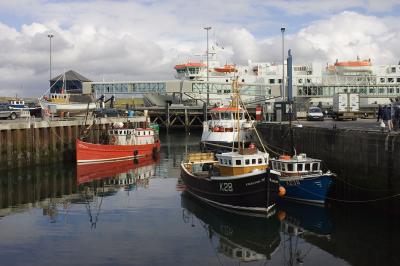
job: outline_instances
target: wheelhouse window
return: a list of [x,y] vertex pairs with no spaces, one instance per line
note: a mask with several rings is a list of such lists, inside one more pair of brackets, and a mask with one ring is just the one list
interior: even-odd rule
[[305,171],[309,171],[310,169],[310,165],[311,164],[307,163],[305,165]]
[[319,169],[319,163],[314,163],[312,167],[313,172],[314,171],[318,171]]
[[258,164],[262,164],[262,158],[258,158]]
[[221,113],[221,119],[224,120],[228,120],[232,119],[231,113]]
[[236,160],[236,165],[241,165],[241,160]]
[[297,171],[303,171],[303,168],[304,164],[297,164]]
[[256,159],[252,159],[252,164],[256,165],[254,164],[256,164]]
[[245,159],[245,164],[248,165],[250,164],[250,160],[249,159]]
[[287,164],[287,167],[288,171],[293,172],[294,168],[294,165],[292,164]]

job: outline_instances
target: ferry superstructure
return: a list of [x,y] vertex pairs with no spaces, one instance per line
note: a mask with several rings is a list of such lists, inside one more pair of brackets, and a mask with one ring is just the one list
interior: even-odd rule
[[[124,81],[102,82],[84,82],[83,87],[84,93],[107,94],[128,98],[135,97],[139,95],[146,95],[153,104],[159,105],[171,102],[193,104],[204,104],[208,92],[211,105],[220,105],[229,102],[231,91],[231,82],[234,77],[239,77],[239,86],[241,86],[241,94],[245,103],[262,103],[268,101],[275,101],[281,97],[282,72],[284,68],[286,78],[287,76],[286,62],[284,67],[280,64],[265,62],[253,62],[249,60],[247,65],[236,65],[232,63],[222,64],[217,60],[216,53],[210,53],[208,68],[206,60],[189,60],[170,67],[175,69],[175,80],[153,81]],[[374,65],[370,59],[363,59],[357,58],[353,60],[337,60],[330,64],[314,63],[293,65],[292,71],[293,75],[293,90],[292,95],[300,102],[305,102],[309,105],[332,105],[332,98],[335,93],[351,92],[360,94],[360,107],[374,107],[380,104],[389,103],[389,98],[400,97],[400,65]],[[207,83],[207,68],[209,74]]]

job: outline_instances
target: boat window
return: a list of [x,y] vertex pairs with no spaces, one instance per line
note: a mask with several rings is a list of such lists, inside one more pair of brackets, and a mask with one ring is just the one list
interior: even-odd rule
[[224,160],[224,164],[227,164],[227,160],[225,158]]
[[220,164],[223,164],[223,159],[220,159]]
[[258,158],[258,164],[262,164],[262,158]]
[[241,165],[241,160],[236,160],[236,165]]
[[256,159],[252,159],[252,164],[256,164]]
[[319,169],[319,163],[314,163],[312,167],[313,172],[314,171],[318,171]]
[[246,165],[249,165],[250,164],[250,160],[248,159],[246,159],[245,162]]
[[303,164],[297,164],[297,171],[303,171]]
[[229,165],[232,165],[232,161],[230,159],[229,161]]
[[230,120],[231,118],[231,113],[221,113],[221,119],[226,120]]
[[292,164],[287,164],[287,170],[292,172],[294,168],[294,165]]
[[305,171],[309,171],[310,169],[310,164],[306,163],[308,164],[305,164]]

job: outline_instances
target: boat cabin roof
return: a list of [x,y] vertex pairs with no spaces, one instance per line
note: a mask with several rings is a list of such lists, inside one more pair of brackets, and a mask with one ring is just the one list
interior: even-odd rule
[[257,150],[257,152],[256,153],[243,155],[238,152],[230,152],[219,154],[216,155],[217,158],[220,165],[223,165],[231,167],[238,167],[260,165],[267,164],[268,162],[268,154]]
[[271,165],[273,170],[290,173],[306,173],[311,172],[320,171],[321,167],[320,168],[321,160],[309,158],[302,158],[298,159],[295,157],[292,158],[288,159],[283,158],[281,159],[271,159]]

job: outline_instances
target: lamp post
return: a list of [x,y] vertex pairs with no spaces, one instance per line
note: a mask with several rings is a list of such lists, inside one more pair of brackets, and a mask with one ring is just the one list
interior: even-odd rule
[[209,34],[209,30],[212,28],[210,27],[205,27],[204,29],[206,30],[207,34],[207,56],[206,54],[207,58],[207,106],[209,106],[209,40],[208,42]]
[[50,75],[49,82],[51,82],[52,74],[52,51],[51,40],[54,36],[53,34],[49,34],[48,37],[50,42],[49,51],[50,56],[49,60],[50,70],[49,77]]
[[285,74],[284,57],[284,36],[285,28],[283,27],[281,28],[282,38],[282,80],[281,84],[282,84],[281,92],[282,100],[286,99],[285,98]]

